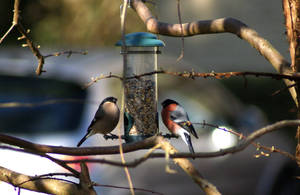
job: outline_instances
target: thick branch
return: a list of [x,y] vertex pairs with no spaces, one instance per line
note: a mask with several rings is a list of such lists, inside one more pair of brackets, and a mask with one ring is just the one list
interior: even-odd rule
[[[87,147],[83,148],[71,147],[67,147],[51,146],[47,145],[37,144],[14,137],[6,135],[0,134],[0,142],[26,149],[40,153],[51,153],[68,155],[77,156],[100,155],[113,154],[119,154],[119,146],[95,147]],[[213,152],[209,152],[197,153],[193,155],[188,153],[183,153],[171,155],[169,156],[175,158],[200,157],[213,157],[225,155],[225,154],[238,152],[244,149],[256,139],[266,134],[284,127],[292,126],[296,126],[300,125],[300,120],[283,120],[267,126],[257,130],[252,133],[238,145],[230,148],[219,151]],[[141,141],[127,144],[123,144],[123,152],[126,153],[135,151],[143,149],[148,149],[155,146],[158,138],[154,136]],[[163,154],[156,153],[148,155],[151,157],[163,157]],[[127,166],[134,166],[129,164],[124,164]],[[142,162],[147,159],[143,159]]]
[[148,31],[158,34],[170,36],[175,36],[179,37],[184,36],[191,36],[203,34],[222,33],[232,33],[245,40],[252,46],[271,63],[278,72],[283,73],[291,73],[290,63],[286,61],[282,55],[266,40],[259,36],[257,32],[249,27],[245,24],[238,20],[233,18],[224,18],[212,20],[199,21],[187,23],[182,24],[183,32],[181,30],[181,24],[174,24],[164,23],[159,21],[152,15],[150,11],[144,3],[140,0],[133,0],[132,5],[136,12],[146,25]]
[[87,194],[92,195],[96,195],[96,193],[93,187],[93,184],[90,178],[90,176],[88,168],[86,164],[84,163],[80,163],[81,170],[80,177],[80,184],[79,184],[81,189],[84,189],[86,192],[90,192]]
[[[283,56],[265,39],[259,36],[257,32],[249,27],[245,24],[238,20],[233,18],[224,18],[212,20],[198,21],[188,23],[180,24],[171,24],[158,21],[152,14],[145,4],[140,0],[132,0],[132,6],[136,11],[138,15],[146,25],[147,30],[153,33],[170,36],[174,36],[178,37],[185,36],[191,36],[203,34],[222,33],[231,33],[236,35],[240,38],[246,41],[253,47],[273,65],[277,72],[285,74],[289,74],[292,73],[289,62],[285,60]],[[294,100],[296,100],[296,93],[294,88],[289,88],[290,92]],[[288,80],[284,80],[288,86],[295,83]]]
[[[237,145],[229,148],[218,151],[212,152],[204,152],[192,154],[190,153],[182,153],[170,154],[169,158],[207,158],[214,157],[223,156],[227,154],[234,153],[241,151],[254,142],[254,140],[266,134],[284,127],[292,126],[296,126],[300,125],[300,120],[284,120],[267,126],[262,128],[255,131],[247,137],[243,136],[244,140]],[[103,159],[87,159],[75,160],[63,161],[66,163],[77,163],[84,162],[95,163],[108,164],[114,166],[118,166],[122,167],[124,166],[131,167],[135,167],[146,161],[149,158],[160,158],[165,157],[165,153],[151,153],[133,161],[125,163]],[[269,151],[270,152],[276,152],[286,156],[293,160],[297,160],[294,156],[287,152],[282,151],[273,147],[269,148],[259,144],[254,144],[255,146]],[[161,138],[156,138],[159,139]]]
[[[300,29],[300,20],[299,22],[300,16],[299,18],[300,10],[300,5],[299,0],[283,0],[283,7],[285,19],[286,28],[288,41],[289,41],[289,47],[292,64],[292,68],[294,72],[299,72],[300,66],[300,47],[299,43]],[[296,151],[295,155],[298,160],[298,164],[300,167],[300,125],[297,130],[296,137],[298,140]],[[295,87],[297,94],[297,99],[299,105],[300,99],[300,84],[298,83],[297,82]],[[300,118],[300,110],[298,106],[298,118]]]
[[46,193],[51,194],[69,194],[71,195],[87,193],[87,192],[80,189],[77,185],[63,181],[54,179],[46,178],[48,179],[42,178],[44,179],[36,179],[36,177],[34,177],[15,172],[0,166],[0,180],[10,184],[16,187],[24,188],[29,190]]
[[[173,158],[173,161],[179,166],[193,179],[195,183],[197,183],[204,192],[208,195],[219,195],[221,194],[214,185],[209,182],[205,179],[203,177],[188,159],[182,158]],[[157,144],[159,144],[164,151],[169,154],[174,154],[178,153],[178,149],[177,151],[169,142],[165,140],[161,137],[160,136],[157,140]]]
[[[95,147],[82,147],[84,148],[71,147],[51,146],[49,145],[37,144],[18,138],[2,134],[0,134],[0,142],[26,149],[34,151],[38,153],[51,153],[68,155],[77,156],[95,155],[118,154],[120,153],[119,146],[115,146]],[[151,137],[141,141],[122,145],[123,149],[123,152],[126,153],[142,149],[147,149],[152,147],[155,145],[155,141],[156,137]]]

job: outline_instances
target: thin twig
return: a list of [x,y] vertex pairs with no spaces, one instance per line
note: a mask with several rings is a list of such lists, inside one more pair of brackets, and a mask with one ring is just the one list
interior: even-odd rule
[[178,18],[181,30],[181,35],[182,33],[181,40],[181,53],[179,57],[177,58],[176,62],[180,61],[184,56],[184,36],[182,24],[181,11],[180,4],[180,0],[177,0],[177,8]]
[[[123,25],[121,23],[122,30],[122,36],[123,46],[125,47],[121,47],[126,49],[125,44],[125,21],[127,6],[128,1],[126,0],[124,0],[122,12],[121,22]],[[118,137],[119,143],[120,155],[122,163],[122,164],[126,164],[126,163],[123,151],[122,139],[121,132],[121,127],[119,123],[118,128]],[[127,166],[124,166],[124,171],[125,171],[128,182],[130,189],[131,195],[135,195],[135,193],[133,187],[133,183]],[[122,93],[122,100],[121,111],[123,117],[124,109],[124,96]]]
[[[291,154],[285,151],[283,151],[279,149],[274,147],[275,146],[269,147],[265,146],[255,142],[251,142],[252,145],[258,149],[263,149],[268,151],[272,153],[275,152],[275,153],[279,153],[291,159],[292,160],[296,160],[294,156]],[[228,128],[221,127],[217,125],[206,123],[205,121],[202,123],[193,123],[191,124],[198,125],[202,125],[203,127],[207,126],[216,128],[222,130],[226,132],[228,132],[236,136],[241,140],[242,139],[247,139],[247,136],[246,136],[241,133],[236,132],[231,129],[226,129]]]
[[39,50],[38,47],[37,48],[31,39],[30,39],[28,34],[24,28],[19,22],[17,26],[16,26],[18,30],[24,38],[26,42],[26,44],[22,46],[28,46],[32,53],[34,54],[38,61],[38,66],[36,70],[36,74],[39,75],[41,75],[42,72],[46,72],[43,70],[43,66],[45,62],[44,57]]
[[[130,188],[126,187],[111,185],[102,184],[94,183],[94,186],[106,187],[111,188],[123,189],[130,190]],[[142,188],[138,188],[134,187],[133,190],[136,191],[148,192],[154,194],[163,195],[162,193],[146,189]]]
[[[208,78],[223,79],[227,79],[232,77],[236,77],[240,76],[244,78],[247,76],[264,77],[266,77],[271,78],[276,80],[285,79],[293,81],[298,81],[300,80],[300,76],[299,74],[295,74],[291,75],[287,74],[272,73],[264,72],[253,72],[249,71],[241,72],[222,72],[218,73],[213,71],[211,72],[205,73],[190,71],[179,72],[175,72],[164,70],[156,70],[158,71],[153,71],[141,74],[128,77],[125,77],[125,79],[138,79],[142,77],[151,75],[156,74],[164,74],[181,77],[186,78],[194,79],[198,77],[201,78]],[[116,78],[120,80],[121,81],[123,81],[123,77],[109,73],[110,74],[106,75],[101,74],[100,76],[91,78],[91,82],[87,83],[84,87],[85,88],[89,87],[93,84],[101,80],[111,78]]]
[[[23,149],[5,145],[0,145],[0,149],[12,150],[13,151],[26,153],[34,155],[38,155],[40,156],[48,159],[62,167],[68,170],[76,177],[80,176],[79,175],[79,172],[78,172],[74,169],[68,166],[66,162],[62,160],[57,159],[53,157],[42,152],[38,152],[31,149],[25,148]],[[22,140],[17,140],[20,141]]]
[[6,33],[2,36],[0,40],[0,45],[2,42],[11,31],[15,26],[15,24],[12,24]]
[[79,172],[67,165],[67,163],[66,163],[62,160],[60,160],[49,155],[45,154],[37,154],[48,159],[64,168],[72,173],[76,176],[78,177],[80,174]]
[[72,54],[77,54],[86,55],[89,53],[86,51],[74,51],[70,50],[68,51],[56,52],[52,54],[44,55],[44,58],[53,57],[53,56],[56,57],[62,55],[67,55],[67,58],[71,57]]
[[12,24],[8,30],[2,37],[0,41],[0,45],[2,42],[12,30],[18,23],[19,21],[19,13],[20,13],[19,9],[19,5],[21,0],[15,0],[14,2],[13,19]]
[[275,92],[270,95],[273,96],[274,96],[280,93],[285,90],[290,89],[288,88],[294,87],[298,84],[296,83],[291,85],[290,85],[283,88],[275,91]]
[[112,78],[116,78],[122,81],[123,79],[124,78],[116,75],[112,75],[111,73],[108,75],[101,75],[97,77],[92,77],[90,82],[86,84],[83,88],[84,89],[88,88],[89,87],[93,84],[103,79]]
[[19,40],[23,40],[23,38],[26,42],[26,44],[23,44],[22,47],[28,47],[37,59],[38,61],[38,65],[35,71],[37,75],[41,75],[43,72],[47,72],[43,69],[43,67],[45,63],[45,58],[53,56],[58,56],[64,54],[68,54],[68,58],[69,57],[74,53],[79,53],[84,55],[88,53],[86,52],[79,52],[69,51],[61,52],[57,52],[53,54],[46,55],[44,56],[39,50],[40,46],[36,46],[33,42],[31,38],[29,36],[29,30],[25,30],[25,29],[19,19],[20,18],[19,14],[20,12],[19,8],[20,2],[22,0],[15,0],[14,3],[14,8],[13,12],[14,12],[12,25],[10,27],[6,33],[2,36],[0,40],[0,45],[2,42],[12,30],[16,27],[22,36],[17,39]]

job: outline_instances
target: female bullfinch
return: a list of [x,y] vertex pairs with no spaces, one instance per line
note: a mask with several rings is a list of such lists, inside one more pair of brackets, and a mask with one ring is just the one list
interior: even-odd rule
[[117,125],[119,120],[120,112],[120,111],[116,103],[117,102],[117,98],[113,97],[106,97],[101,103],[92,121],[87,130],[87,132],[84,137],[80,140],[76,147],[78,147],[89,137],[97,133],[100,133],[105,135],[111,132]]
[[169,99],[165,99],[162,103],[163,108],[161,114],[163,121],[165,125],[172,134],[179,135],[188,146],[191,153],[194,153],[194,151],[191,140],[190,133],[195,136],[198,140],[198,138],[197,134],[193,126],[189,120],[189,118],[183,107],[178,103],[176,101]]

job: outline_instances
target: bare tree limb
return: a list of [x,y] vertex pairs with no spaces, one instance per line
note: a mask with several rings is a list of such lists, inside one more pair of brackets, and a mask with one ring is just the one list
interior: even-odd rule
[[87,194],[92,195],[96,195],[96,193],[93,187],[93,184],[90,178],[89,171],[87,165],[85,163],[81,162],[80,164],[81,170],[80,177],[79,175],[80,181],[80,183],[79,184],[81,189],[82,189],[87,192],[90,192]]
[[[175,72],[164,70],[157,70],[159,71],[154,71],[128,77],[124,78],[127,79],[138,79],[142,77],[151,75],[156,74],[164,74],[181,77],[186,78],[194,79],[198,77],[201,78],[211,78],[222,79],[234,77],[239,76],[245,77],[245,76],[266,77],[272,78],[277,80],[284,79],[292,81],[299,81],[300,79],[300,74],[291,74],[293,75],[287,74],[272,73],[264,72],[253,72],[249,71],[241,72],[222,72],[218,73],[213,71],[208,73],[204,73],[191,71],[179,72]],[[122,81],[124,77],[108,73],[110,74],[106,75],[101,74],[100,76],[96,77],[92,77],[90,82],[86,84],[83,88],[87,88],[91,86],[93,84],[101,80],[110,78],[114,78],[118,79]],[[296,85],[294,84],[293,83],[292,87]]]
[[[94,183],[94,186],[105,187],[112,188],[123,189],[130,190],[130,188],[126,187],[117,186],[111,185],[102,184]],[[153,194],[163,195],[163,194],[158,192],[146,189],[140,188],[138,188],[134,187],[133,190],[136,191],[147,192]]]
[[[191,36],[203,34],[222,33],[231,33],[236,35],[240,38],[246,41],[271,63],[278,73],[285,74],[290,74],[293,72],[288,61],[286,61],[282,55],[266,40],[264,38],[260,37],[258,33],[239,20],[232,18],[223,18],[212,20],[197,21],[188,23],[184,23],[181,28],[181,24],[171,24],[158,21],[152,14],[146,5],[140,0],[132,0],[132,7],[136,10],[137,14],[145,24],[148,31],[153,33],[162,35],[179,37],[184,36]],[[296,93],[294,88],[289,88],[290,92],[297,106]],[[284,80],[288,86],[294,84],[294,82],[288,80]],[[183,29],[183,34],[180,30]]]
[[[84,147],[80,148],[74,147],[69,147],[53,146],[40,144],[36,144],[22,139],[7,135],[1,134],[0,135],[0,142],[26,149],[37,152],[38,153],[45,153],[62,154],[76,156],[98,155],[113,154],[120,154],[119,145],[115,146],[93,147]],[[156,137],[151,137],[142,141],[131,143],[126,144],[122,144],[124,154],[125,153],[126,153],[142,149],[147,149],[152,147],[155,145],[155,141]]]
[[2,42],[11,31],[18,23],[19,19],[19,11],[20,13],[19,8],[20,0],[15,0],[14,3],[14,8],[13,13],[14,11],[12,24],[6,33],[2,36],[0,40],[0,45]]
[[[199,185],[202,190],[208,195],[219,195],[221,194],[214,185],[209,182],[205,179],[203,177],[193,165],[190,161],[184,158],[173,158],[173,161],[179,166],[193,179],[195,183]],[[165,152],[171,154],[175,154],[179,152],[167,141],[161,137],[158,137],[157,142]]]
[[[84,162],[104,163],[116,166],[134,167],[140,164],[150,158],[158,158],[165,157],[165,153],[151,153],[156,149],[158,144],[167,154],[171,154],[168,156],[173,159],[175,163],[179,165],[201,188],[207,194],[220,194],[216,188],[201,176],[201,175],[186,158],[197,158],[221,156],[230,153],[235,153],[241,151],[251,144],[256,139],[266,134],[281,128],[289,126],[296,126],[300,125],[300,120],[283,120],[285,121],[280,121],[257,130],[248,136],[237,145],[233,147],[215,152],[199,153],[194,154],[186,153],[180,153],[168,142],[160,136],[152,137],[140,142],[137,142],[136,148],[132,151],[140,149],[140,145],[147,146],[151,145],[155,147],[143,157],[134,161],[125,163],[123,162],[110,161],[103,159],[87,159],[67,161],[60,160],[65,164],[80,162],[82,166]],[[72,155],[93,155],[85,150],[85,154],[81,154],[81,150],[86,148],[73,148],[59,147],[36,144],[8,136],[0,135],[0,141],[9,144],[20,147],[23,146],[25,152],[28,152],[28,149],[38,151],[37,154],[42,156],[41,151],[45,152],[70,155],[69,152],[65,153],[66,151],[73,150]],[[7,169],[0,167],[0,176],[0,180],[10,183],[15,186],[32,190],[36,190],[28,185],[34,181],[35,186],[40,186],[35,184],[35,182],[42,182],[32,177],[22,175],[18,173],[16,178],[19,178],[19,175],[26,177],[26,179],[18,180],[13,179],[14,175],[7,178],[6,174]],[[126,151],[127,145],[132,145],[134,144],[124,144],[123,147]],[[99,151],[97,149],[104,147],[93,147],[93,150]],[[93,190],[89,187],[84,189],[80,188],[80,190]],[[110,147],[110,149],[114,148],[111,152],[115,152],[116,147]],[[81,175],[86,172],[83,167]],[[271,152],[276,152],[274,146]],[[45,177],[42,181],[50,179]],[[39,187],[37,191],[42,191]],[[55,182],[64,182],[55,180]],[[148,144],[144,145],[143,141]],[[21,151],[21,149],[14,149],[16,150]],[[105,150],[105,154],[109,151]],[[75,184],[67,184],[71,186]],[[90,184],[84,186],[92,186]],[[102,154],[100,153],[92,153],[95,154]],[[49,158],[49,155],[44,157]],[[31,150],[30,153],[34,153]],[[6,176],[6,179],[2,176]]]
[[61,52],[57,52],[53,54],[45,55],[47,56],[42,55],[40,51],[39,52],[39,47],[34,44],[32,40],[29,36],[29,30],[25,30],[19,19],[20,18],[19,14],[20,12],[19,8],[20,2],[22,0],[15,0],[14,3],[14,8],[13,12],[14,12],[12,24],[6,33],[2,36],[0,40],[0,45],[3,41],[12,30],[16,27],[22,36],[17,39],[19,40],[23,40],[24,38],[26,42],[27,43],[22,45],[22,47],[28,47],[37,59],[38,61],[38,65],[36,69],[36,73],[37,75],[41,75],[44,71],[43,67],[45,63],[45,58],[53,56],[58,56],[67,53],[69,57],[72,53],[79,53],[84,55],[88,53],[86,52],[77,52],[69,51]]
[[[68,155],[77,156],[100,155],[111,154],[119,154],[119,145],[115,146],[97,147],[85,147],[81,148],[73,147],[69,147],[51,146],[47,145],[37,144],[14,137],[6,135],[0,134],[0,142],[15,146],[40,153],[51,153]],[[256,139],[266,134],[284,127],[295,126],[300,125],[300,120],[283,120],[267,126],[257,130],[252,133],[243,140],[237,145],[229,148],[214,152],[206,152],[193,154],[187,153],[182,153],[174,155],[170,155],[171,158],[190,158],[194,157],[199,158],[215,157],[225,155],[225,154],[238,152],[244,149]],[[142,149],[148,149],[154,147],[156,143],[159,136],[153,136],[142,141],[126,144],[122,144],[123,152],[126,153],[136,151]],[[149,154],[149,157],[164,157],[163,154],[156,153],[154,154]],[[63,161],[69,163],[73,161]],[[128,164],[124,164],[127,166],[132,166]],[[88,160],[84,162],[89,162]]]
[[87,193],[87,192],[81,189],[76,185],[71,183],[59,180],[47,178],[39,179],[38,180],[34,177],[15,172],[0,166],[0,180],[10,184],[16,187],[23,188],[33,191],[41,192],[51,194],[71,194],[69,195],[82,194]]
[[184,38],[183,33],[182,22],[181,11],[180,0],[177,0],[177,8],[178,20],[180,25],[182,37],[181,35],[181,53],[179,57],[178,57],[176,61],[178,62],[179,61],[184,57]]
[[[295,72],[299,72],[300,66],[300,47],[299,40],[300,32],[299,34],[300,26],[300,16],[299,18],[300,10],[300,5],[298,0],[283,0],[283,10],[284,12],[286,29],[287,33],[287,37],[289,42],[289,48],[291,59],[292,64],[291,65],[293,71]],[[300,167],[300,126],[298,126],[297,133],[296,132],[297,143],[295,155],[298,160],[298,164]],[[300,101],[300,84],[298,83],[297,82],[295,88],[298,95],[297,98],[298,105]],[[298,106],[298,113],[298,118],[300,118],[300,110]]]
[[[222,156],[227,154],[239,152],[246,148],[248,146],[253,143],[254,140],[266,134],[284,127],[300,125],[300,120],[283,120],[267,126],[257,130],[248,136],[237,145],[229,148],[214,152],[204,152],[192,154],[188,153],[182,153],[170,154],[170,158],[205,158]],[[5,143],[10,144],[17,146],[22,146],[26,148],[29,146],[33,149],[33,147],[29,145],[34,145],[36,149],[35,151],[41,152],[41,151],[45,152],[69,155],[90,155],[113,154],[118,154],[115,149],[120,146],[104,147],[78,148],[60,147],[35,144],[29,142],[25,144],[20,142],[18,138],[11,137],[10,139],[17,139],[14,142],[10,141],[2,135],[0,135],[0,141],[5,141]],[[140,158],[130,162],[124,163],[116,161],[112,161],[103,159],[92,159],[70,160],[63,160],[64,164],[85,162],[94,163],[99,163],[106,164],[123,167],[124,166],[131,167],[135,167],[147,160],[149,158],[161,158],[165,157],[165,153],[152,153],[150,152]],[[124,151],[129,152],[147,148],[154,147],[157,142],[158,137],[152,137],[143,141],[134,143],[127,144],[123,144]],[[275,148],[274,146],[270,148],[259,144],[255,146],[266,150],[270,152],[276,152],[284,155],[288,157],[293,160],[296,160],[294,156],[287,152],[285,152]],[[22,152],[20,149],[17,150]]]
[[12,150],[13,151],[26,153],[34,155],[40,155],[38,156],[46,158],[55,163],[64,168],[73,174],[74,177],[79,177],[80,173],[74,169],[68,166],[64,161],[53,157],[44,153],[42,153],[27,149],[16,148],[16,147],[9,146],[3,145],[5,146],[0,145],[0,149]]
[[[222,156],[227,154],[234,153],[241,151],[251,144],[260,149],[266,150],[272,153],[279,153],[295,161],[297,160],[293,155],[287,152],[278,149],[273,146],[272,147],[268,147],[252,142],[256,139],[266,134],[284,127],[291,126],[296,126],[300,124],[300,120],[284,120],[286,121],[281,121],[257,130],[248,136],[249,137],[239,135],[238,133],[234,135],[236,135],[244,139],[244,140],[237,145],[229,148],[214,152],[204,152],[192,154],[188,153],[182,153],[170,154],[169,158],[206,158]],[[66,163],[77,163],[84,162],[95,163],[108,164],[114,166],[119,166],[135,167],[146,161],[149,158],[160,158],[165,157],[165,153],[148,153],[142,157],[134,160],[125,164],[116,161],[112,161],[104,159],[87,159],[75,160],[63,161]],[[218,126],[205,123],[202,125],[208,126],[212,126],[218,128]],[[228,132],[233,133],[233,130]],[[227,128],[223,130],[228,131]]]
[[[257,32],[249,27],[245,24],[238,20],[233,18],[224,18],[212,20],[199,21],[187,23],[182,24],[182,28],[181,29],[181,24],[173,24],[165,23],[158,21],[152,14],[145,4],[140,0],[132,0],[132,6],[136,11],[138,15],[146,25],[148,31],[158,34],[170,36],[174,36],[178,37],[185,36],[185,37],[203,34],[222,33],[232,33],[245,40],[270,62],[279,73],[291,73],[290,63],[286,61],[282,55],[266,40],[259,36]],[[183,28],[183,35],[181,30]]]
[[88,51],[82,51],[78,52],[80,51],[76,51],[68,50],[70,51],[56,52],[51,54],[45,55],[44,54],[44,58],[52,57],[56,56],[54,57],[62,55],[67,55],[68,58],[71,57],[72,54],[76,54],[87,55],[88,53]]

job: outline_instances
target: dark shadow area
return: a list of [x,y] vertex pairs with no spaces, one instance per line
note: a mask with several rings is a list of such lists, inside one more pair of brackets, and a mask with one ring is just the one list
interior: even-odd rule
[[[80,124],[84,106],[84,102],[87,94],[86,90],[82,90],[80,84],[47,78],[26,77],[12,76],[0,76],[0,132],[9,133],[29,133],[27,134],[44,133],[67,132],[75,130],[78,126]],[[13,103],[11,104],[4,104],[6,103]]]

